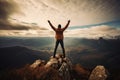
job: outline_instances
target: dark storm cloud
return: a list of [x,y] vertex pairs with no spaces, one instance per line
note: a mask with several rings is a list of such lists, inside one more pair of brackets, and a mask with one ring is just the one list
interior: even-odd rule
[[19,11],[19,9],[15,2],[13,0],[9,1],[11,0],[0,0],[0,30],[2,30],[6,29],[4,30],[8,29],[6,30],[12,29],[21,29],[24,27],[20,28],[17,28],[19,27],[15,28],[16,27],[12,25],[8,20],[8,19],[10,16],[10,15],[14,14],[14,13]]
[[36,25],[30,24],[32,23],[27,23],[27,25],[22,23],[16,24],[12,24],[6,21],[7,22],[3,21],[4,22],[0,23],[0,30],[31,30],[29,29],[34,30],[48,30],[46,28],[40,27]]
[[16,3],[12,0],[0,0],[0,19],[6,19],[15,12],[18,12],[19,10],[19,9]]
[[0,0],[0,30],[23,30],[36,29],[41,29],[37,26],[35,26],[28,24],[30,25],[28,25],[21,23],[17,24],[13,24],[7,19],[10,19],[10,16],[14,14],[15,13],[20,12],[20,9],[17,5],[13,0]]
[[26,30],[31,29],[27,26],[21,25],[14,25],[7,23],[3,24],[5,23],[0,23],[0,30]]
[[23,30],[36,29],[42,29],[43,31],[43,28],[38,27],[40,26],[33,25],[29,23],[27,25],[19,22],[20,23],[13,24],[8,21],[9,20],[3,19],[1,20],[0,21],[0,30]]

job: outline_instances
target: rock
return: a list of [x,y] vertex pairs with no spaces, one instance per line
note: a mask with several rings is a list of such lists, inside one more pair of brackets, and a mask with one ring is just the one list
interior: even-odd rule
[[106,70],[104,66],[98,65],[100,66],[97,66],[95,67],[90,75],[89,80],[106,80],[108,76],[107,75]]
[[58,60],[55,58],[51,57],[50,59],[45,66],[47,69],[49,67],[58,68]]
[[63,77],[63,80],[70,80],[71,79],[70,72],[70,68],[68,64],[64,62],[63,62],[60,68],[59,69],[59,75]]
[[[64,58],[63,55],[59,54],[57,54],[55,58],[52,56],[50,58],[45,65],[45,61],[41,60],[37,60],[32,64],[29,66],[34,69],[29,69],[31,70],[30,71],[32,70],[32,74],[37,75],[37,77],[35,78],[42,80],[47,80],[47,78],[51,78],[48,80],[53,80],[53,76],[54,76],[54,80],[80,80],[78,79],[83,80],[88,80],[88,79],[90,72],[89,72],[85,69],[80,66],[76,66],[75,68],[74,64],[73,66],[71,60],[67,57]],[[91,77],[90,80],[92,80],[91,78],[93,77]],[[39,74],[39,78],[38,76]],[[42,65],[44,66],[41,66]]]
[[46,62],[43,60],[39,60],[41,59],[37,60],[32,64],[30,66],[31,68],[35,68],[44,64]]
[[57,54],[55,58],[51,57],[50,59],[45,66],[47,68],[51,67],[57,70],[58,72],[59,70],[59,74],[62,78],[62,80],[70,80],[71,78],[70,73],[72,66],[72,65],[71,61],[67,58],[63,58],[61,54]]

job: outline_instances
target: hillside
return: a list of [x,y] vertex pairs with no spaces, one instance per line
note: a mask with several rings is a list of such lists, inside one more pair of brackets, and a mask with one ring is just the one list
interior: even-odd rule
[[34,60],[39,59],[41,59],[48,60],[50,56],[51,55],[46,52],[37,51],[29,49],[29,48],[18,46],[12,46],[14,47],[10,47],[0,48],[0,70],[12,68],[15,68],[20,67],[26,64],[28,64],[34,62]]

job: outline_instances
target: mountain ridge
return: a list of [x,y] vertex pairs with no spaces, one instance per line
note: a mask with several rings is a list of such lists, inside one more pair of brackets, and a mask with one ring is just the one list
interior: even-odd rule
[[10,68],[19,67],[29,63],[31,63],[35,60],[37,59],[41,59],[48,60],[51,55],[49,53],[40,51],[33,50],[26,47],[16,46],[12,46],[14,47],[10,47],[0,48],[0,54],[1,52],[0,57],[0,64],[1,62],[0,67],[1,71],[3,69]]

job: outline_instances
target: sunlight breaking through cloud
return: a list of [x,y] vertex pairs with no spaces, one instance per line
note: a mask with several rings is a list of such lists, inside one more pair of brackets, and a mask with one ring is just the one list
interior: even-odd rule
[[[120,18],[120,1],[118,0],[0,0],[0,32],[1,30],[0,36],[40,36],[40,37],[44,36],[44,37],[48,36],[52,36],[55,34],[54,33],[50,27],[47,22],[47,20],[51,20],[51,21],[56,28],[60,23],[64,27],[69,19],[71,20],[70,27],[80,26],[79,27],[80,29],[67,30],[64,34],[68,37],[76,36],[77,37],[93,37],[91,38],[102,36],[107,36],[105,37],[119,35],[119,29],[117,28],[110,28],[116,26],[102,25],[99,23],[102,23],[117,20],[119,20]],[[101,25],[85,28],[82,26],[86,25],[91,25],[94,24],[100,24]]]

